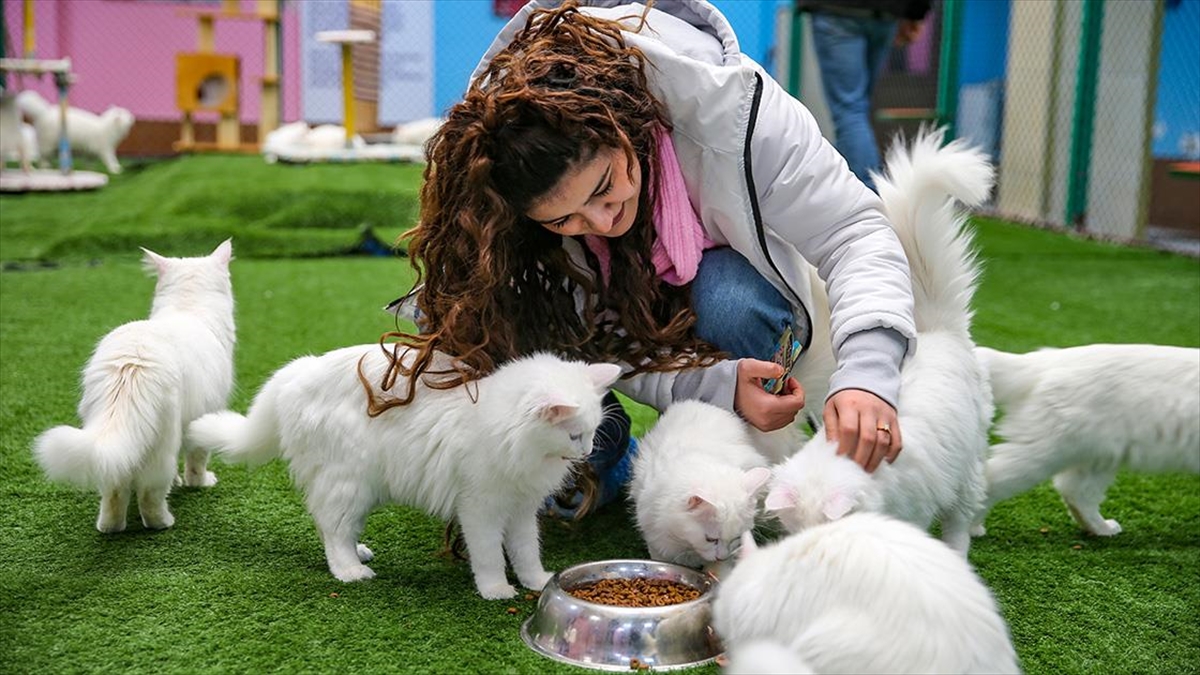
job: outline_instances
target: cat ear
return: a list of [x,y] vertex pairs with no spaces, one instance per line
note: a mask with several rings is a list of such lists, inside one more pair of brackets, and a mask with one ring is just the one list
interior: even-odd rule
[[848,514],[856,505],[856,498],[853,496],[843,491],[838,491],[830,495],[826,500],[822,508],[822,512],[825,517],[831,521],[837,520]]
[[771,470],[765,467],[755,467],[743,473],[741,479],[741,485],[749,494],[756,494],[771,479]]
[[165,270],[168,264],[167,259],[160,255],[144,247],[140,247],[143,252],[143,268],[149,272],[159,275]]
[[536,415],[545,422],[551,425],[556,425],[570,418],[574,417],[578,410],[578,406],[574,404],[559,400],[547,400],[539,404],[536,410]]
[[769,512],[781,511],[795,507],[798,500],[794,489],[785,485],[777,485],[772,487],[767,496],[764,503],[764,509]]
[[211,253],[209,257],[214,259],[223,264],[228,264],[232,257],[232,246],[231,239],[226,239]]
[[758,547],[751,532],[747,531],[741,535],[741,544],[738,556],[739,560],[743,560],[757,552]]
[[700,495],[694,494],[689,497],[687,503],[687,510],[693,512],[708,511],[715,508],[711,502]]
[[606,390],[621,376],[621,368],[614,364],[589,364],[587,367],[588,373],[594,384],[598,390]]

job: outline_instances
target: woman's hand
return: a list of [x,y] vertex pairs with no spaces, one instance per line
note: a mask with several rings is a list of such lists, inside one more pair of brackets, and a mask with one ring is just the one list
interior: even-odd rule
[[891,464],[902,450],[902,439],[896,411],[888,403],[871,393],[863,390],[845,389],[834,394],[827,402],[824,411],[825,434],[828,440],[838,440],[838,455],[848,455],[868,472],[873,472],[885,458]]
[[803,389],[795,378],[789,376],[785,382],[783,392],[778,395],[772,394],[764,389],[764,380],[785,376],[784,367],[773,362],[744,358],[738,361],[734,406],[735,411],[750,424],[761,431],[773,431],[784,427],[793,422],[798,412],[804,407],[805,399]]

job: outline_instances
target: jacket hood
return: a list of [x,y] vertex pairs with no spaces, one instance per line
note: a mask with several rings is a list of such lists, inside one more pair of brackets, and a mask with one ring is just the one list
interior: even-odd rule
[[[740,48],[736,36],[728,21],[715,6],[704,0],[654,0],[651,13],[661,13],[670,15],[715,38],[721,45],[725,63],[738,63]],[[503,28],[488,49],[471,75],[470,82],[474,82],[499,51],[506,47],[525,25],[530,15],[537,10],[557,7],[563,4],[563,0],[531,0],[516,13]],[[593,8],[604,10],[623,9],[619,13],[603,12],[615,18],[621,16],[637,16],[643,12],[647,3],[640,0],[580,0],[579,5],[583,11]]]

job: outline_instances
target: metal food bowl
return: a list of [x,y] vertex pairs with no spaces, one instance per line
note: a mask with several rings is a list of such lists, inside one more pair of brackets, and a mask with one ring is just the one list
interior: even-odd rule
[[[656,670],[670,670],[695,666],[710,662],[721,653],[722,647],[711,626],[711,606],[716,579],[702,572],[670,563],[646,560],[610,560],[583,564],[568,568],[554,575],[543,590],[533,614],[522,626],[522,639],[535,651],[554,660],[592,669],[629,672],[640,664]],[[676,581],[700,590],[700,597],[687,602],[659,607],[628,607],[600,604],[577,598],[566,591],[603,579],[642,578]]]

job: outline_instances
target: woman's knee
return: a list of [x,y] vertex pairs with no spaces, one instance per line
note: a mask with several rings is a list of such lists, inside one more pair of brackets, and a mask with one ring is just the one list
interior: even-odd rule
[[699,337],[737,358],[747,357],[764,359],[770,357],[783,330],[793,322],[793,305],[739,253],[731,248],[717,248],[705,252],[692,287],[693,308],[697,316],[696,332]]

